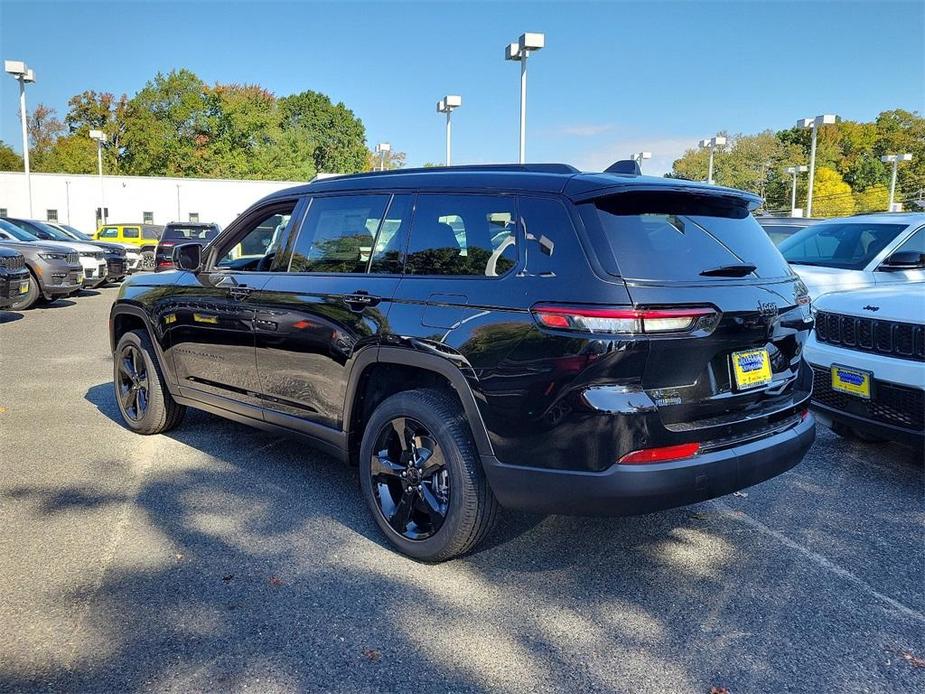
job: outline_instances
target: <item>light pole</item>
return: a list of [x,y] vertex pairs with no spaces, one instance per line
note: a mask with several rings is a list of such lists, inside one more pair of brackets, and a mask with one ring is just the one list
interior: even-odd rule
[[385,162],[386,152],[391,152],[391,147],[390,143],[380,143],[376,145],[375,152],[380,155],[380,171],[383,171],[385,168]]
[[28,138],[27,115],[25,89],[25,84],[35,82],[34,72],[22,61],[5,60],[5,71],[18,81],[20,94],[20,113],[22,133],[22,142],[24,166],[24,170],[26,181],[29,215],[31,219],[33,215]]
[[176,184],[177,192],[177,216],[176,221],[178,222],[182,221],[181,212],[180,184]]
[[896,187],[898,165],[900,161],[911,161],[914,156],[910,153],[904,153],[902,154],[894,154],[881,156],[881,161],[888,163],[892,163],[892,171],[890,189],[888,211],[894,211],[895,185]]
[[67,224],[71,225],[70,214],[69,189],[70,182],[69,180],[65,180],[66,194],[66,208]]
[[527,64],[527,60],[530,54],[543,48],[545,44],[545,35],[541,33],[524,33],[519,38],[518,42],[509,44],[505,49],[505,60],[519,61],[521,65],[520,96],[520,127],[519,160],[521,164],[525,163],[525,144],[526,110]]
[[101,224],[107,224],[106,216],[104,190],[104,183],[102,163],[102,151],[103,145],[107,140],[106,134],[100,130],[89,130],[89,137],[97,142],[98,158],[98,171],[100,186],[100,216]]
[[807,172],[809,167],[804,165],[792,166],[785,169],[785,173],[792,175],[791,215],[791,217],[796,217],[796,202],[798,177],[799,173]]
[[632,160],[638,163],[640,171],[641,172],[642,161],[648,159],[652,158],[652,152],[640,152],[638,153],[634,153],[630,155]]
[[717,147],[721,147],[726,145],[726,137],[722,136],[716,136],[709,139],[704,139],[699,142],[700,148],[709,148],[709,158],[707,183],[714,184],[714,179],[713,175],[714,169],[714,153]]
[[437,103],[437,112],[446,113],[446,123],[445,166],[451,166],[451,112],[462,105],[462,97],[458,95],[447,95]]
[[806,217],[812,217],[812,208],[815,166],[815,158],[817,143],[817,135],[819,127],[826,124],[834,124],[836,121],[836,115],[832,114],[825,114],[810,118],[805,118],[798,121],[796,125],[799,128],[812,130],[811,151],[810,155],[809,174]]

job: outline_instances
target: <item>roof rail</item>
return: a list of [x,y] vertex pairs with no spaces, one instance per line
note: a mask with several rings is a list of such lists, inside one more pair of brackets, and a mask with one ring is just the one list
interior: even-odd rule
[[[574,174],[580,173],[578,169],[570,165],[557,163],[512,164],[480,164],[407,168],[377,171],[371,171],[352,174],[347,174],[330,177],[339,179],[370,176],[435,172],[456,172],[479,171],[547,173]],[[331,180],[327,178],[322,180]]]
[[618,160],[604,170],[604,173],[624,174],[633,175],[641,175],[641,170],[638,161],[634,160]]

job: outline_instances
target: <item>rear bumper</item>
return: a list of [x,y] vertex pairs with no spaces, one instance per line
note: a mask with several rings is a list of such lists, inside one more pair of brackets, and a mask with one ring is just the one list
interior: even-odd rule
[[649,465],[614,465],[601,472],[584,472],[569,470],[557,470],[507,465],[490,456],[482,456],[483,468],[497,500],[503,507],[542,513],[574,515],[637,515],[704,501],[765,481],[790,469],[800,462],[815,439],[815,419],[810,415],[791,429],[759,440],[722,450],[710,452],[682,461]]

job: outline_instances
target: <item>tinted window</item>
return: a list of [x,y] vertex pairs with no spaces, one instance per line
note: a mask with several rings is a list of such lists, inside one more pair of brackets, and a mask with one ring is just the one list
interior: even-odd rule
[[517,260],[516,237],[516,213],[514,199],[510,197],[478,195],[449,195],[423,194],[418,196],[405,267],[406,274],[481,276],[499,276],[513,268]]
[[389,199],[389,195],[357,195],[314,198],[298,235],[290,264],[290,272],[365,273],[372,252],[374,239]]
[[238,240],[229,250],[218,251],[223,254],[217,264],[220,267],[228,267],[245,271],[269,271],[277,254],[279,253],[286,229],[289,224],[295,203],[290,203],[281,209],[277,207],[274,211],[258,217],[241,235],[235,235]]
[[779,246],[782,241],[801,230],[802,227],[795,226],[769,225],[766,224],[762,226],[774,244]]
[[159,239],[163,230],[157,227],[151,227],[147,226],[142,228],[142,237],[145,239]]
[[567,210],[561,202],[556,200],[540,198],[521,197],[518,202],[520,216],[523,222],[525,234],[526,268],[530,274],[555,274],[557,269],[561,272],[564,266],[573,266],[578,259],[580,250],[573,225]]
[[863,269],[908,226],[904,224],[882,224],[866,222],[827,222],[808,227],[782,242],[780,249],[786,259],[792,263],[807,265],[859,270]]
[[175,239],[198,240],[205,242],[210,241],[217,236],[219,230],[215,227],[191,226],[175,226],[171,225],[166,228],[162,236],[165,239]]
[[402,272],[403,262],[403,253],[411,223],[413,196],[409,195],[397,195],[392,198],[376,238],[370,265],[370,273],[377,273],[398,274]]
[[38,238],[32,234],[22,229],[10,222],[4,219],[0,219],[0,230],[2,230],[9,236],[20,241],[33,242],[38,240]]
[[915,233],[896,250],[900,252],[913,252],[923,254],[925,254],[925,228],[919,230]]
[[139,227],[123,227],[123,236],[126,238],[139,238]]
[[668,281],[705,280],[702,272],[737,265],[753,265],[757,276],[765,278],[788,276],[792,273],[771,240],[750,213],[745,201],[686,194],[641,192],[611,196],[596,201],[597,216],[619,272],[625,278]]
[[103,229],[102,229],[98,236],[101,238],[118,238],[118,229],[114,227],[108,227]]

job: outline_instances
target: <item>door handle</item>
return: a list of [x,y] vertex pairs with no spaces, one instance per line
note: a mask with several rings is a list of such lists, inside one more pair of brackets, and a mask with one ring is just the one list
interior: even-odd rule
[[239,286],[239,283],[233,275],[221,273],[216,273],[209,276],[209,280],[213,283],[213,286],[220,288],[227,288]]
[[376,306],[382,299],[378,296],[371,295],[361,289],[356,292],[345,296],[344,301],[353,311],[361,311],[368,307]]
[[246,299],[250,295],[253,290],[245,285],[237,285],[229,288],[229,294],[232,299],[239,301]]

